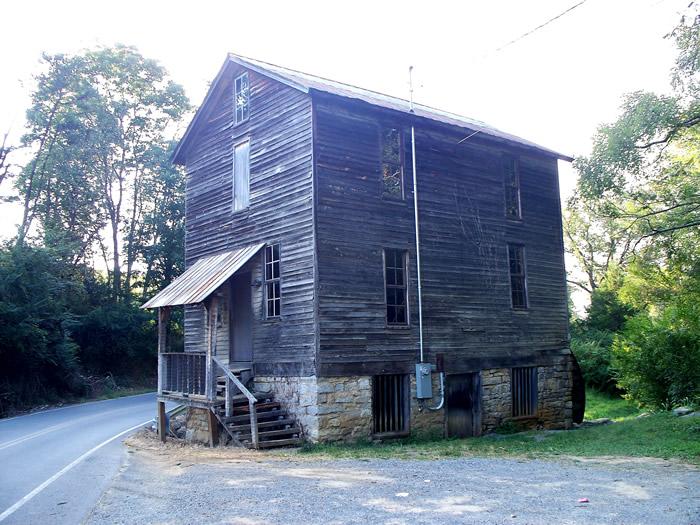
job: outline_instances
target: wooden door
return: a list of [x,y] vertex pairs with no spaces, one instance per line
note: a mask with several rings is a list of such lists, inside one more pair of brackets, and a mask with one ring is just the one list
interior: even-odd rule
[[230,311],[231,313],[230,362],[231,369],[237,366],[249,367],[252,361],[252,315],[251,292],[251,274],[248,273],[233,276],[231,287],[231,306]]
[[474,373],[462,374],[447,375],[446,380],[447,430],[448,437],[470,437],[475,435],[475,408],[477,404],[475,388],[476,384]]

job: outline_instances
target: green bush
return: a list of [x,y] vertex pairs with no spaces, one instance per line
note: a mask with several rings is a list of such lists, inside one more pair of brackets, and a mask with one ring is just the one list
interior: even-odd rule
[[653,316],[647,313],[641,313],[628,320],[623,331],[615,339],[613,346],[613,364],[617,373],[617,382],[627,393],[629,397],[646,406],[668,409],[676,405],[698,400],[700,394],[700,306],[689,304],[667,306],[660,315]]
[[154,316],[151,312],[142,310],[135,306],[125,303],[113,303],[97,306],[83,316],[74,328],[71,335],[80,348],[80,359],[86,373],[100,375],[111,374],[118,377],[132,377],[143,378],[154,375],[156,370],[157,334]]
[[608,289],[599,288],[594,291],[591,297],[591,303],[587,309],[587,318],[575,321],[571,325],[571,348],[580,366],[586,385],[600,391],[610,393],[619,393],[612,364],[612,346],[615,333],[623,327],[626,319],[633,314],[633,310],[619,300],[615,291]]
[[586,385],[603,392],[614,393],[618,392],[611,363],[612,359],[612,346],[614,334],[606,331],[593,329],[581,324],[572,325],[571,334],[571,349],[579,363]]
[[81,293],[80,287],[65,270],[64,266],[48,249],[31,247],[15,248],[2,247],[0,251],[0,416],[15,407],[50,401],[66,393],[82,393],[84,382],[80,373],[77,347],[69,335],[70,329],[74,324],[74,317],[70,312],[70,301],[80,301]]

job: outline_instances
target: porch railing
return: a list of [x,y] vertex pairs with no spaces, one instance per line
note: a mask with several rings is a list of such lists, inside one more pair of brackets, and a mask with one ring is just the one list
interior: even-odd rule
[[207,395],[206,353],[182,352],[159,353],[159,393],[170,392],[192,395]]

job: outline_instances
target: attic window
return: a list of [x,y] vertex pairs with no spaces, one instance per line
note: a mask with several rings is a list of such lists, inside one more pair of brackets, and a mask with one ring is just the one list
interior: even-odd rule
[[503,161],[505,192],[506,216],[511,219],[521,219],[521,199],[519,165],[518,161],[511,157],[504,157]]
[[234,96],[235,118],[235,123],[238,124],[248,120],[249,116],[249,86],[248,73],[246,72],[235,78],[234,85]]
[[400,129],[394,128],[383,128],[381,132],[381,164],[383,188],[382,193],[384,197],[396,199],[404,199],[403,165],[402,144],[402,134]]

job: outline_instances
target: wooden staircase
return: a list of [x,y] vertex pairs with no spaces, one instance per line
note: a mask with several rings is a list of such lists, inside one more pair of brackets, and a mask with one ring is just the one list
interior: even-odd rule
[[[272,395],[268,393],[252,392],[258,400],[255,406],[257,424],[258,448],[269,448],[289,446],[298,446],[302,444],[302,431],[296,422]],[[227,417],[224,408],[220,406],[213,409],[224,429],[231,438],[234,445],[243,446],[253,448],[251,428],[250,407],[247,397],[243,395],[234,395],[231,400],[232,415]]]

